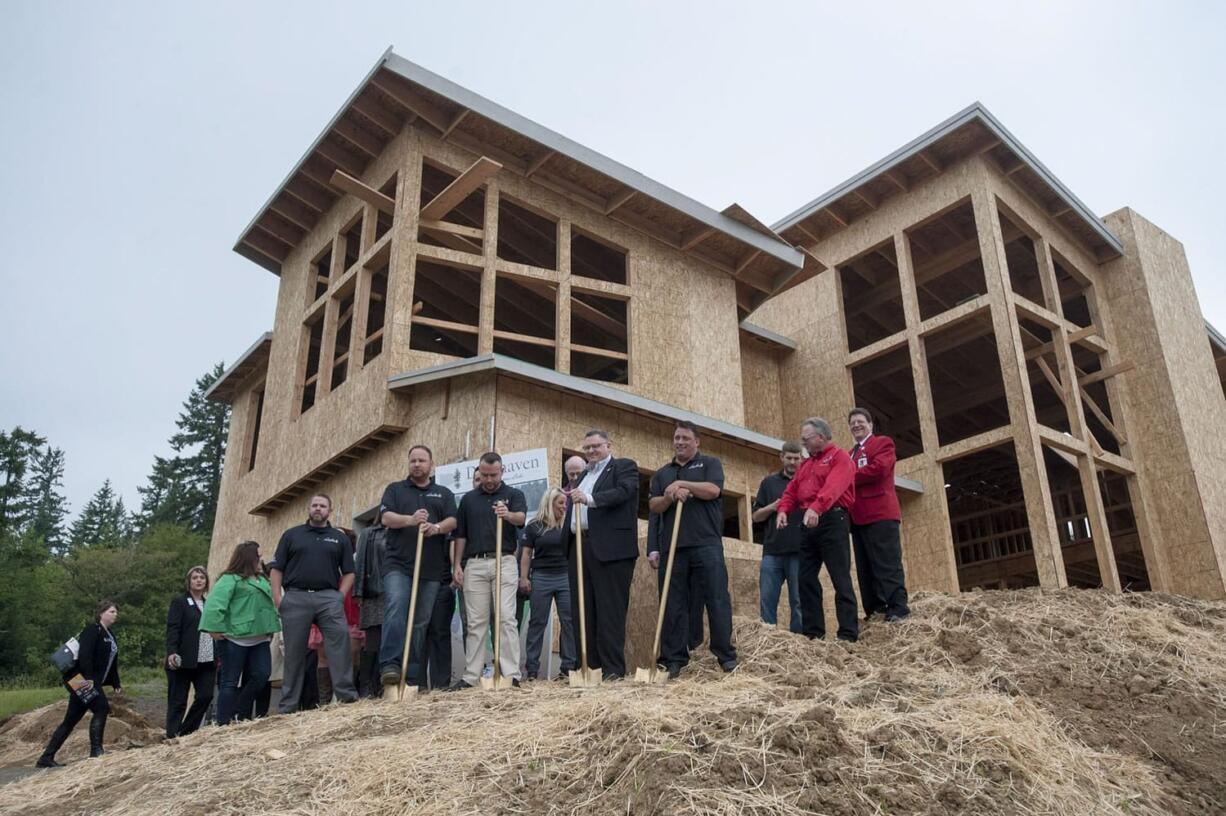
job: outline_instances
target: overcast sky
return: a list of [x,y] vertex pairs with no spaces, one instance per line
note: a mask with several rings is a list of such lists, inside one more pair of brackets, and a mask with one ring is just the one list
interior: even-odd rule
[[67,452],[67,491],[74,514],[109,477],[132,508],[156,453],[165,453],[177,412],[196,378],[218,361],[231,362],[271,325],[278,278],[230,251],[239,233],[388,45],[403,56],[719,210],[735,199],[768,224],[839,183],[972,102],[979,99],[1087,205],[1101,215],[1129,205],[1184,242],[1205,318],[1226,330],[1226,245],[1222,241],[1224,26],[1223,3],[872,3],[873,13],[833,3],[708,3],[469,3],[207,3],[193,11],[168,3],[9,3],[0,37],[0,281],[0,427],[32,427]]

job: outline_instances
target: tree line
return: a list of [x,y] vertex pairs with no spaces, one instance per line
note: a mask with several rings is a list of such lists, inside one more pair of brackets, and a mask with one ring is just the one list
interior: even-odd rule
[[140,507],[131,511],[107,479],[70,523],[70,506],[63,492],[66,454],[36,431],[20,427],[0,432],[0,679],[26,675],[49,681],[56,679],[46,656],[90,620],[95,603],[106,597],[117,602],[121,612],[116,634],[126,665],[158,665],[162,657],[166,609],[170,597],[182,587],[184,575],[192,565],[206,563],[220,486],[231,406],[206,400],[203,395],[225,370],[220,362],[196,381],[177,418],[175,433],[170,437],[171,457],[156,456],[144,485],[139,487]]

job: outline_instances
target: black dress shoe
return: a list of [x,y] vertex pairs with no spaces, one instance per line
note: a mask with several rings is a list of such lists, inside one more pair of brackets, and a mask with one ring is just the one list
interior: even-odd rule
[[725,673],[731,673],[737,668],[738,664],[737,659],[734,659],[719,663],[721,668]]
[[613,674],[605,675],[601,678],[603,682],[615,682],[623,680],[623,675],[617,674]]
[[677,664],[670,664],[665,667],[667,673],[668,679],[677,679],[682,671],[682,666]]
[[902,621],[910,615],[910,611],[900,614],[887,614],[885,618],[887,623],[898,623]]
[[472,688],[472,685],[463,680],[460,680],[450,686],[442,689],[443,692],[454,692]]
[[62,763],[57,762],[54,758],[43,756],[38,759],[35,764],[35,767],[42,768],[56,768],[63,767]]

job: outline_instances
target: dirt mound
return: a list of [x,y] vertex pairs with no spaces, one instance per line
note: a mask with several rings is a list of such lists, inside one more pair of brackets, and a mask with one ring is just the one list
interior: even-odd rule
[[0,813],[55,814],[483,813],[494,814],[561,813],[933,814],[1221,814],[1226,791],[1226,606],[1162,596],[1032,591],[916,597],[913,617],[902,625],[868,625],[860,644],[814,643],[747,620],[736,621],[742,668],[725,677],[705,654],[676,682],[653,688],[622,681],[584,692],[542,683],[518,692],[434,694],[409,703],[369,702],[202,732],[138,751],[121,752],[0,787]]
[[[67,692],[65,699],[38,709],[12,716],[0,724],[0,765],[32,762],[40,756],[52,733],[62,720],[67,706]],[[121,698],[111,697],[104,744],[109,749],[134,748],[151,744],[161,739],[164,732],[146,719]],[[87,714],[57,754],[57,760],[64,761],[87,757],[89,752],[88,723],[92,715]]]

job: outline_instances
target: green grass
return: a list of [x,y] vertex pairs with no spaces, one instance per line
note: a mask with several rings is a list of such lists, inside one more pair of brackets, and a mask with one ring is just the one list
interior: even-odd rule
[[25,712],[65,698],[67,692],[61,687],[52,687],[48,688],[35,688],[0,690],[0,721],[13,715]]

